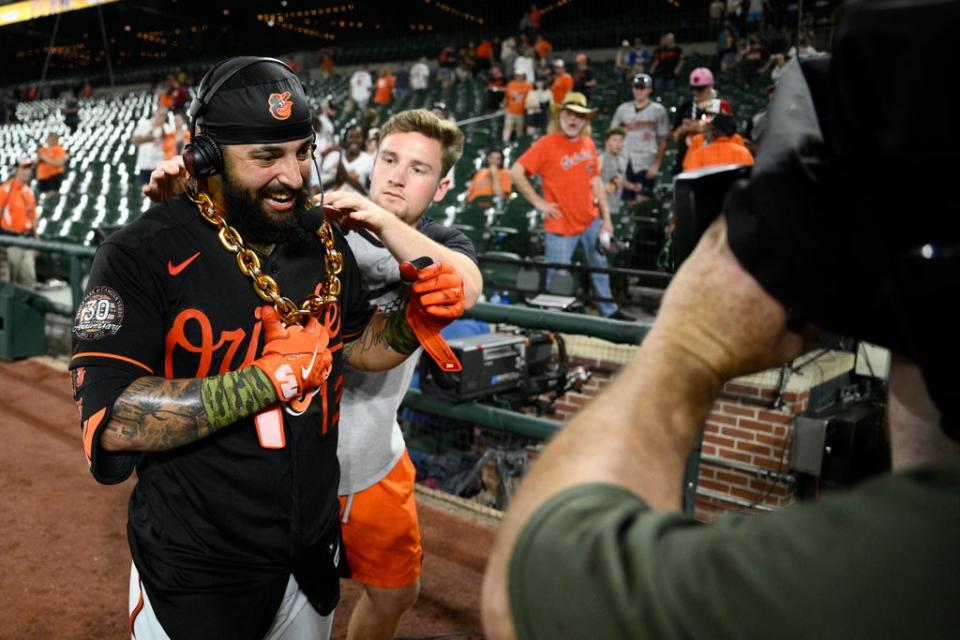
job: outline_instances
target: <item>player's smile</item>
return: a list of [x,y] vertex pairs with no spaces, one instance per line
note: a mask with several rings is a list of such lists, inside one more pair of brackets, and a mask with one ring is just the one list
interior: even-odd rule
[[281,192],[275,191],[270,191],[261,195],[261,199],[266,206],[277,212],[283,212],[290,211],[296,204],[296,193],[288,191]]

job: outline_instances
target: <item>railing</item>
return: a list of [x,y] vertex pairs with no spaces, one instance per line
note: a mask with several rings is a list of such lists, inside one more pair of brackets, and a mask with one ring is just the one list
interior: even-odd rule
[[69,273],[69,278],[71,289],[71,306],[67,307],[61,304],[50,302],[44,310],[69,317],[73,316],[83,296],[83,278],[84,274],[83,263],[83,258],[92,258],[97,248],[73,244],[29,238],[24,236],[6,235],[0,235],[0,246],[12,246],[48,252],[62,253],[69,256],[70,260]]

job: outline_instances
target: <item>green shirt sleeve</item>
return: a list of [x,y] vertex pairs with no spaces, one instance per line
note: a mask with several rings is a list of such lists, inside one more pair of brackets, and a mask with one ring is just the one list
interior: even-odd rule
[[518,539],[509,568],[509,598],[518,639],[624,640],[630,638],[950,638],[960,635],[960,491],[960,467],[887,476],[865,484],[853,491],[772,514],[756,516],[729,514],[706,526],[680,513],[652,512],[640,498],[618,486],[598,484],[576,486],[551,498],[530,519]]

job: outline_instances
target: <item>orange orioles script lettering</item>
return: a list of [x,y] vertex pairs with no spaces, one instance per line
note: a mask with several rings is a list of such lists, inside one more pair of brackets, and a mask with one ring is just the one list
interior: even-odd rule
[[289,118],[292,112],[293,103],[290,99],[291,91],[285,91],[281,93],[271,93],[268,98],[268,108],[271,116],[278,120],[285,120]]
[[[214,358],[218,351],[225,347],[226,351],[221,359],[217,374],[222,374],[247,365],[255,359],[257,345],[262,327],[260,321],[255,324],[242,361],[234,366],[233,361],[247,335],[242,328],[221,331],[218,340],[214,343],[214,332],[208,317],[204,312],[193,308],[188,308],[181,311],[174,320],[165,340],[164,376],[169,379],[176,377],[191,377],[202,378],[210,374]],[[182,372],[175,372],[173,364],[174,356],[178,348],[197,355],[197,369],[191,376]],[[187,326],[195,322],[199,331],[199,344],[193,344],[187,334]],[[253,314],[259,320],[260,312],[258,307]]]

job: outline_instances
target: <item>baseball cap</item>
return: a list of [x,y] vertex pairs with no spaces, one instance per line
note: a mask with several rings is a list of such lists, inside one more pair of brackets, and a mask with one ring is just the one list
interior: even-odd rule
[[692,70],[689,77],[689,83],[691,87],[698,88],[714,85],[714,78],[712,72],[707,67],[699,67]]
[[556,67],[564,67],[565,65],[563,59],[559,58],[558,58],[553,61],[553,65]]
[[632,86],[636,88],[653,88],[653,83],[652,78],[647,74],[641,73],[633,76],[632,82]]
[[197,115],[197,122],[206,134],[221,144],[277,143],[310,137],[313,133],[311,122],[311,112],[301,81],[289,68],[275,61],[250,57],[252,63],[231,77],[211,96],[203,111]]
[[23,156],[17,161],[16,168],[31,168],[33,165],[33,159],[27,156]]
[[624,40],[621,42],[621,46],[624,47],[629,47],[630,45],[630,44],[628,40]]
[[596,115],[597,109],[588,108],[587,98],[583,93],[577,92],[568,92],[560,105],[554,107],[556,111],[567,110],[591,118]]

